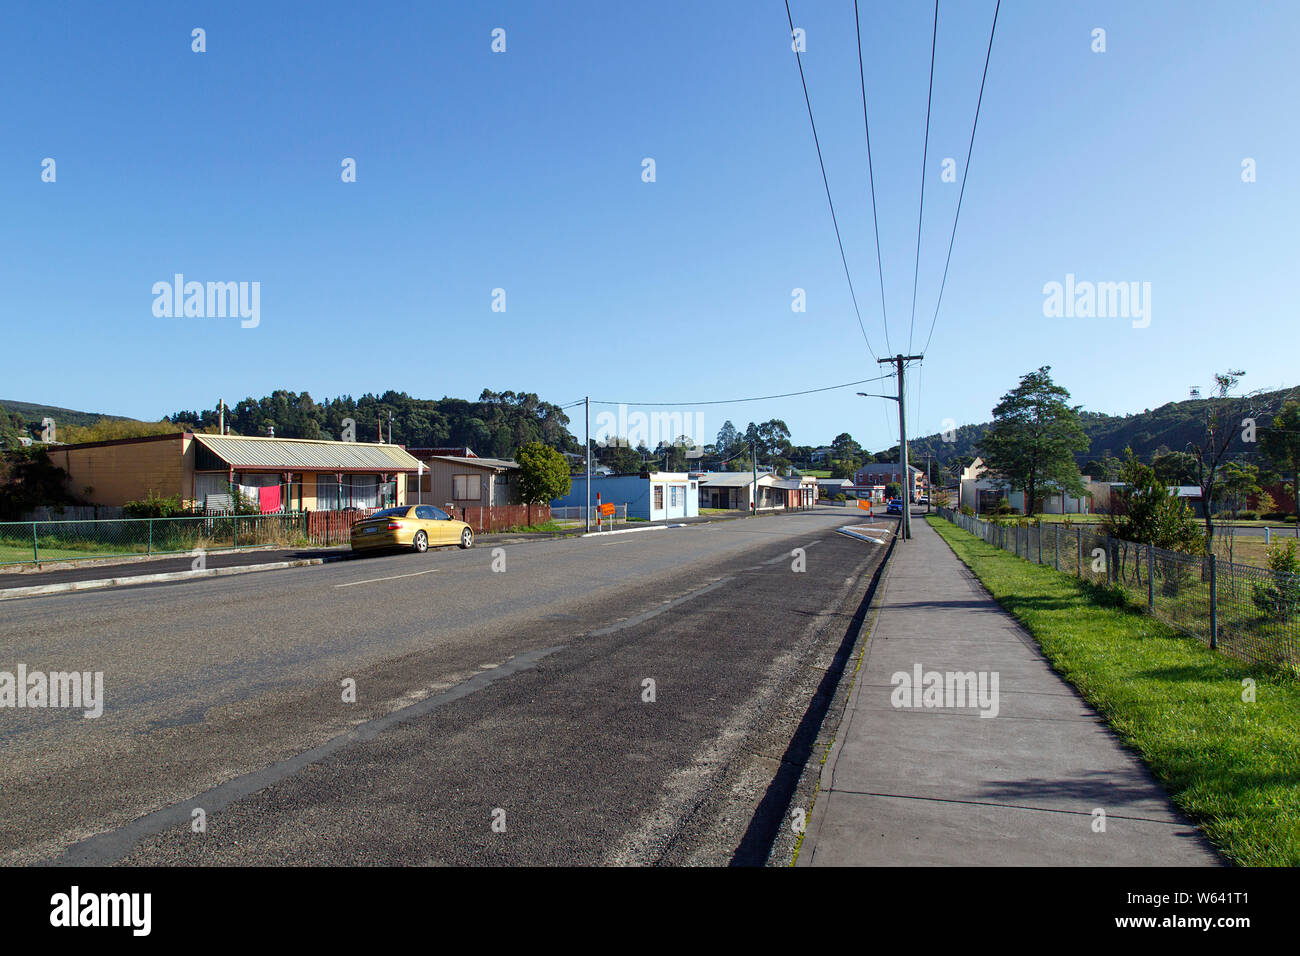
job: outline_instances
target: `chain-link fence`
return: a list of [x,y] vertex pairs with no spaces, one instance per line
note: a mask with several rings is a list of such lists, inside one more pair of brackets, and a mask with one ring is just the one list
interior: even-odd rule
[[184,553],[269,545],[295,546],[307,543],[306,515],[302,513],[277,513],[262,515],[219,515],[192,517],[16,522],[0,522],[0,565],[38,563],[108,557]]
[[1108,537],[1095,526],[1057,522],[989,521],[940,508],[939,515],[990,544],[1033,562],[1123,591],[1155,617],[1217,649],[1249,661],[1269,665],[1300,666],[1300,576],[1222,560],[1214,556],[1197,556]]

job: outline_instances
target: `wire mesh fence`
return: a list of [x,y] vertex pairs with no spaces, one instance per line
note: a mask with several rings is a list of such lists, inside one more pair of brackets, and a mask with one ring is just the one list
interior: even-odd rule
[[1177,552],[1110,537],[1096,526],[1058,522],[988,521],[947,509],[938,510],[943,518],[994,546],[1027,560],[1123,592],[1155,617],[1218,650],[1254,663],[1294,668],[1300,665],[1300,576],[1205,556]]
[[228,514],[192,517],[41,521],[0,523],[0,565],[25,564],[107,557],[185,553],[271,545],[294,546],[307,542],[306,516],[302,513],[275,513],[262,515],[240,515]]

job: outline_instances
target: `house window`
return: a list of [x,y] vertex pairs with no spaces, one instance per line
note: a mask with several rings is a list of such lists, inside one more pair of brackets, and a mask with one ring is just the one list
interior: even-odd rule
[[481,476],[477,474],[464,474],[462,475],[453,475],[453,499],[458,500],[470,500],[477,501],[481,500]]
[[655,485],[653,489],[654,495],[654,499],[653,508],[656,510],[662,510],[664,507],[664,489],[662,485]]
[[670,503],[673,508],[681,507],[683,502],[684,494],[684,488],[675,485],[670,487]]

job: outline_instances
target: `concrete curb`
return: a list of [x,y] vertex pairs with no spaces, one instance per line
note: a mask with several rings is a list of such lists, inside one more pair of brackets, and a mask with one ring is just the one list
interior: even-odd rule
[[143,584],[171,582],[318,565],[343,560],[343,556],[322,558],[305,559],[241,566],[174,572],[168,572],[113,578],[77,581],[0,590],[0,601],[32,596],[39,596],[87,590],[95,590]]

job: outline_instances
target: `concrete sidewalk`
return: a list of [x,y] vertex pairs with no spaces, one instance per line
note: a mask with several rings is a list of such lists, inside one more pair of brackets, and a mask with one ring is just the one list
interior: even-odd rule
[[[898,541],[881,589],[880,608],[835,744],[822,771],[819,791],[797,865],[1217,865],[1222,861],[1196,829],[1174,810],[1165,791],[1069,684],[1056,675],[1030,636],[995,602],[931,527],[914,519],[912,541]],[[912,706],[894,707],[895,674],[915,675],[917,666],[923,672],[974,672],[997,677],[996,716],[980,717],[980,706]],[[1105,832],[1096,832],[1096,811],[1104,811]]]

